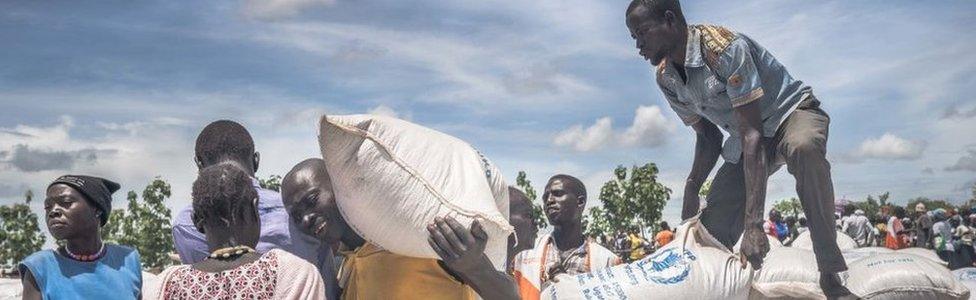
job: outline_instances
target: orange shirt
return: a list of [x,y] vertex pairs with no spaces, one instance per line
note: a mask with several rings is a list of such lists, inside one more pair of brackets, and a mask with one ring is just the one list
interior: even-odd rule
[[345,300],[402,299],[449,300],[471,300],[478,299],[477,294],[468,286],[458,281],[444,270],[435,259],[414,258],[391,253],[376,246],[368,243],[353,252],[346,254],[346,258],[341,271],[340,285],[344,288],[341,298]]
[[657,247],[661,247],[667,244],[673,240],[674,236],[673,232],[669,230],[662,230],[656,234],[655,238],[654,238],[657,243]]

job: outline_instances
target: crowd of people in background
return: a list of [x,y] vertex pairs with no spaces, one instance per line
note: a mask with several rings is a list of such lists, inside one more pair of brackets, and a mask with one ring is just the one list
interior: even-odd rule
[[297,163],[282,180],[280,192],[262,188],[255,177],[261,158],[248,131],[239,123],[222,119],[206,126],[198,136],[193,157],[199,172],[192,186],[192,204],[181,209],[173,221],[172,237],[181,264],[165,268],[154,285],[144,286],[138,250],[101,241],[101,228],[108,222],[113,194],[121,185],[95,176],[67,175],[57,178],[48,186],[44,212],[50,233],[63,243],[55,249],[36,252],[19,264],[25,299],[142,299],[538,299],[541,291],[558,276],[587,273],[619,264],[645,256],[647,243],[635,230],[624,236],[633,246],[619,256],[583,234],[582,216],[587,203],[586,187],[578,178],[559,173],[548,180],[542,196],[544,211],[553,232],[540,235],[532,212],[533,206],[525,194],[513,187],[509,187],[509,222],[515,230],[508,243],[508,254],[504,271],[497,270],[484,254],[487,235],[477,220],[466,228],[451,217],[437,217],[427,226],[429,244],[440,259],[408,257],[384,250],[353,231],[337,206],[331,179],[322,158],[311,158]]
[[[517,233],[510,238],[506,272],[497,272],[483,254],[486,235],[476,221],[468,230],[449,217],[437,218],[428,226],[429,244],[442,259],[413,258],[390,253],[366,241],[348,226],[338,209],[324,162],[316,157],[300,162],[283,178],[281,193],[261,188],[254,176],[261,160],[246,129],[238,123],[223,120],[211,123],[199,134],[194,156],[199,172],[192,189],[192,204],[181,210],[173,222],[173,239],[182,264],[168,268],[160,274],[161,282],[153,291],[143,290],[139,254],[133,248],[102,243],[100,229],[110,219],[112,194],[119,189],[119,184],[100,177],[67,174],[54,180],[48,187],[45,203],[46,219],[51,234],[64,243],[56,249],[37,252],[19,264],[26,299],[40,299],[65,294],[104,299],[197,299],[230,295],[280,299],[370,299],[420,297],[427,299],[537,299],[541,290],[559,274],[579,274],[642,259],[675,240],[675,231],[667,222],[660,222],[649,240],[642,228],[634,227],[619,231],[612,237],[587,238],[583,232],[582,215],[587,202],[586,186],[574,176],[559,174],[549,179],[542,198],[545,215],[554,231],[539,236],[530,200],[517,188],[510,188],[510,222]],[[929,210],[920,202],[909,214],[903,206],[885,205],[874,216],[848,205],[836,217],[836,230],[851,237],[859,247],[886,247],[892,249],[915,247],[931,249],[953,269],[974,266],[975,211]],[[761,227],[772,238],[788,247],[808,230],[805,216],[783,214],[773,209]]]

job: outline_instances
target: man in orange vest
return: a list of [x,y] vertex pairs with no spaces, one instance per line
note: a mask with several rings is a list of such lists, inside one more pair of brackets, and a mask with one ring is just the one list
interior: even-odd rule
[[583,233],[582,218],[587,199],[586,188],[580,180],[572,176],[559,174],[552,177],[546,186],[542,197],[547,218],[554,229],[552,233],[540,236],[537,240],[533,249],[521,252],[513,259],[513,273],[523,300],[539,300],[541,291],[560,274],[572,275],[586,273],[619,264],[621,260],[614,253],[595,242],[586,239]]

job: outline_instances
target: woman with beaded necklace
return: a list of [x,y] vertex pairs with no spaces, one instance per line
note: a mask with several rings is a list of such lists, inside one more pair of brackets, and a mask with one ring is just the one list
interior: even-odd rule
[[142,275],[138,252],[127,247],[103,243],[99,228],[107,223],[111,209],[111,195],[120,188],[119,184],[102,178],[78,175],[66,175],[58,178],[47,189],[44,204],[47,226],[54,239],[64,241],[64,245],[54,250],[42,250],[31,255],[18,265],[23,285],[23,299],[139,299],[141,295]]
[[197,228],[205,235],[211,254],[207,259],[194,264],[169,267],[160,276],[160,285],[154,298],[165,299],[325,299],[325,285],[316,267],[304,260],[287,252],[276,249],[260,254],[254,250],[260,235],[260,222],[257,205],[257,194],[248,175],[234,163],[225,162],[202,169],[192,187],[193,220]]

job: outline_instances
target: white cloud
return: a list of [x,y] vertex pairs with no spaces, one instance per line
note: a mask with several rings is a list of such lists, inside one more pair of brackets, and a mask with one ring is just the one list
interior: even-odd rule
[[878,138],[870,138],[866,140],[852,153],[852,157],[858,161],[870,159],[889,160],[915,160],[920,158],[926,146],[923,142],[909,140],[902,138],[890,133],[886,133]]
[[569,147],[577,151],[586,152],[601,150],[608,146],[639,147],[654,147],[662,145],[667,142],[667,138],[674,130],[674,124],[663,116],[659,106],[639,106],[636,111],[632,125],[620,133],[614,132],[612,121],[609,117],[600,118],[591,126],[585,128],[581,125],[575,125],[557,134],[553,141],[556,146]]
[[636,111],[633,123],[620,137],[622,144],[626,146],[632,146],[653,147],[663,145],[667,140],[667,136],[673,131],[675,127],[663,114],[659,106],[640,106]]
[[954,164],[950,166],[945,168],[946,171],[965,171],[976,172],[976,150],[968,150],[968,154],[959,158]]
[[[355,51],[367,51],[372,55],[355,55],[358,60],[368,60],[368,64],[361,61],[344,77],[335,79],[348,88],[369,90],[388,89],[399,84],[407,85],[418,82],[438,82],[437,87],[430,89],[415,100],[423,102],[471,106],[512,107],[541,107],[547,104],[583,101],[588,96],[596,95],[599,89],[580,77],[565,71],[555,61],[571,54],[564,51],[552,52],[553,45],[504,34],[491,37],[491,42],[460,39],[448,33],[325,22],[283,22],[270,25],[251,37],[257,41],[280,47],[290,47],[318,56],[337,59],[346,64],[350,63],[342,58],[350,56],[348,45],[361,45],[368,50],[351,48]],[[334,63],[332,71],[343,66]],[[485,58],[491,58],[491,63],[485,63]],[[404,80],[404,76],[411,76],[409,80]]]
[[265,20],[273,20],[293,16],[301,12],[312,8],[329,6],[335,3],[335,0],[247,0],[243,5],[242,9],[245,16]]
[[601,149],[607,145],[613,138],[612,120],[608,117],[599,118],[592,126],[584,129],[581,125],[575,125],[557,134],[554,140],[554,144],[558,146],[567,146],[577,151],[586,152]]

